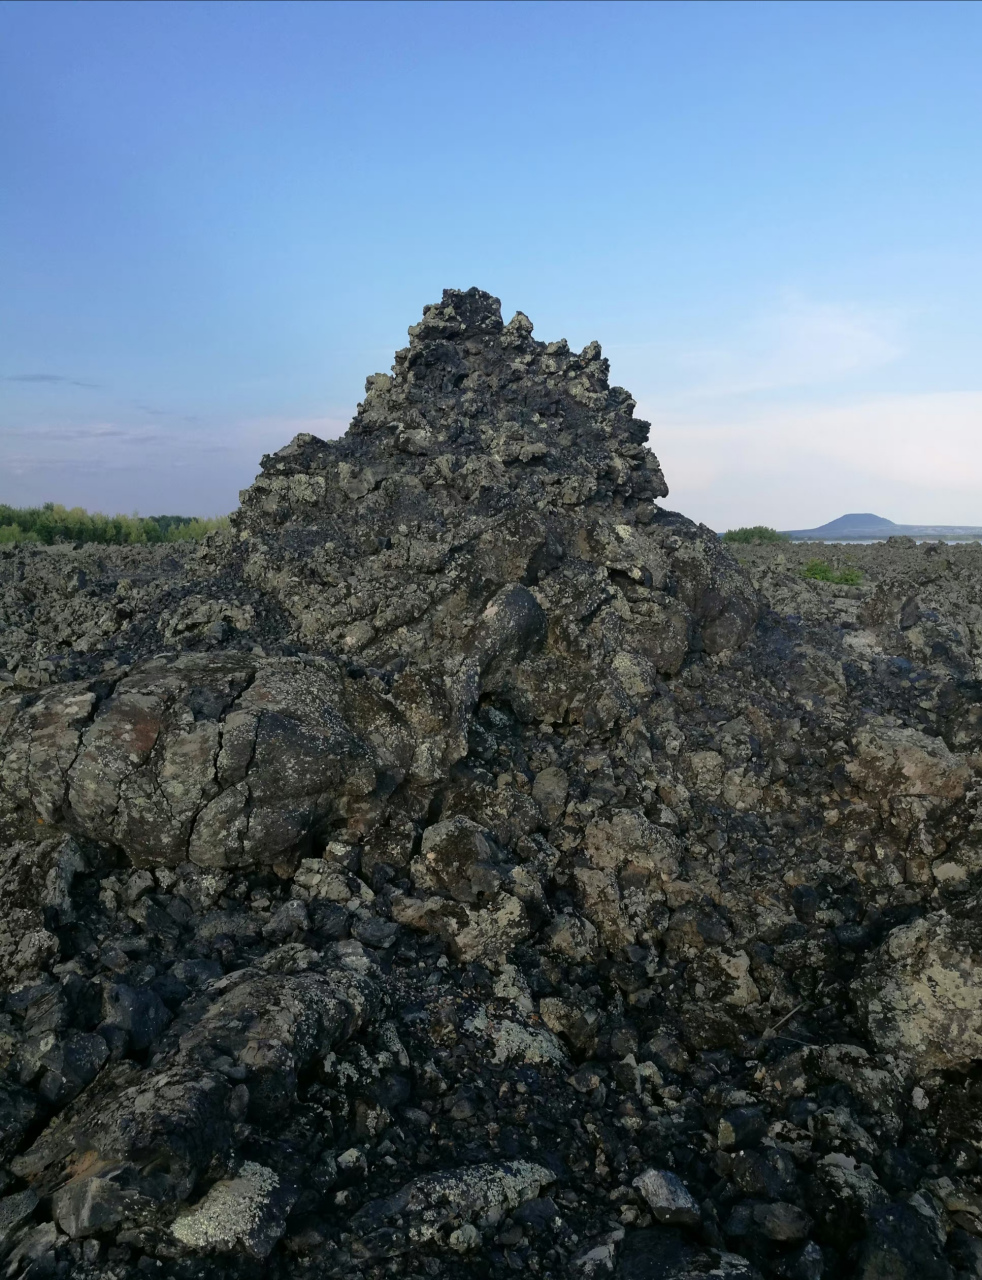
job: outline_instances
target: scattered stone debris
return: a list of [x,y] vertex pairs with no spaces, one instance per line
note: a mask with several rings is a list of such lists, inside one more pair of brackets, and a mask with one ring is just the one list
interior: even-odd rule
[[[347,436],[331,443],[304,434],[264,461],[229,530],[185,546],[0,548],[0,1260],[5,1277],[196,1280],[571,1277],[623,1280],[982,1280],[982,1101],[978,902],[982,852],[982,547],[894,542],[870,547],[724,546],[714,532],[660,506],[668,490],[628,392],[610,385],[600,347],[537,342],[524,314],[504,324],[496,299],[472,289],[427,308],[389,374],[374,374]],[[847,584],[802,576],[815,555],[861,573]]]

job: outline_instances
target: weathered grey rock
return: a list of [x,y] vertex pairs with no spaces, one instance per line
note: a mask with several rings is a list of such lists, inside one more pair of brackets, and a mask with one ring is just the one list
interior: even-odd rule
[[882,1050],[902,1057],[920,1076],[934,1069],[963,1067],[982,1056],[982,951],[975,922],[954,919],[938,911],[892,931],[854,986],[854,993],[872,1039]]
[[146,1075],[129,1063],[108,1068],[21,1154],[11,1161],[12,1170],[33,1185],[40,1194],[49,1194],[93,1165],[124,1166],[154,1178],[154,1200],[179,1202],[187,1196],[200,1173],[229,1159],[232,1121],[228,1111],[231,1090],[222,1075],[184,1066]]
[[618,1246],[623,1237],[623,1231],[605,1233],[600,1239],[592,1240],[572,1257],[569,1264],[571,1274],[584,1280],[593,1280],[597,1277],[609,1276],[614,1269]]
[[569,782],[567,772],[559,767],[550,766],[538,772],[533,785],[532,793],[550,823],[557,822],[564,812],[569,788]]
[[151,1198],[141,1194],[141,1179],[133,1166],[96,1162],[57,1190],[52,1199],[52,1212],[59,1227],[72,1239],[80,1239],[107,1232],[146,1207],[153,1207]]
[[304,903],[297,899],[291,899],[274,913],[269,923],[263,929],[263,936],[274,942],[282,942],[307,930],[310,923],[309,917]]
[[120,1028],[127,1033],[132,1047],[138,1051],[146,1049],[158,1038],[170,1021],[170,1014],[156,992],[149,988],[132,988],[124,984],[113,984],[106,989],[104,997],[104,1020],[106,1025]]
[[835,1152],[825,1157],[817,1166],[810,1205],[818,1219],[822,1221],[828,1238],[838,1243],[852,1242],[864,1235],[875,1211],[890,1204],[890,1196],[879,1182],[873,1169],[852,1157]]
[[38,1195],[29,1188],[23,1191],[3,1197],[0,1201],[0,1250],[4,1247],[18,1227],[32,1215],[39,1202]]
[[552,950],[570,960],[581,962],[596,958],[598,951],[598,936],[596,928],[591,922],[571,913],[556,917],[544,931],[544,939]]
[[811,1218],[802,1210],[794,1205],[779,1201],[774,1203],[756,1206],[754,1210],[754,1219],[765,1236],[772,1240],[783,1243],[802,1241],[808,1237],[812,1224]]
[[971,771],[965,762],[949,750],[943,739],[928,737],[914,729],[886,721],[859,729],[855,739],[856,757],[846,767],[847,773],[864,789],[882,797],[928,796],[949,802],[962,798],[972,778]]
[[420,855],[412,864],[411,871],[414,887],[420,892],[443,892],[457,901],[472,904],[492,899],[503,885],[505,872],[500,865],[502,861],[494,849],[487,831],[462,814],[429,827],[423,834]]
[[258,1113],[284,1111],[295,1097],[298,1075],[316,1055],[323,1055],[347,1035],[367,1022],[378,1007],[378,990],[373,982],[344,969],[288,975],[240,973],[212,986],[203,1004],[189,1014],[194,1023],[181,1034],[180,1043],[183,1058],[205,1062],[219,1054],[244,1067],[252,1105]]
[[871,1230],[863,1246],[857,1269],[858,1280],[871,1280],[887,1275],[905,1280],[952,1280],[952,1270],[939,1244],[919,1214],[908,1205],[896,1204],[873,1212]]
[[109,1049],[104,1038],[96,1033],[70,1032],[40,1058],[45,1071],[37,1091],[47,1103],[56,1106],[69,1101],[94,1079],[109,1057]]
[[41,1275],[50,1274],[55,1270],[56,1262],[54,1251],[59,1241],[64,1241],[65,1237],[60,1235],[54,1223],[46,1222],[26,1232],[17,1242],[5,1261],[7,1274],[13,1276],[22,1273]]
[[226,1253],[238,1248],[255,1258],[266,1258],[284,1232],[286,1216],[296,1199],[297,1192],[284,1183],[274,1171],[254,1162],[245,1162],[234,1178],[215,1183],[200,1202],[175,1220],[171,1227],[172,1234],[187,1248],[204,1253]]
[[767,1126],[766,1115],[759,1107],[736,1107],[728,1111],[721,1117],[717,1127],[717,1140],[722,1150],[756,1145],[766,1132]]
[[15,1085],[0,1081],[0,1158],[6,1158],[16,1151],[18,1144],[33,1122],[38,1111],[37,1101],[31,1093]]
[[[520,1160],[495,1164],[484,1164],[420,1177],[389,1198],[370,1202],[353,1220],[352,1226],[360,1241],[359,1251],[365,1256],[383,1256],[403,1251],[412,1245],[438,1239],[447,1228],[477,1220],[478,1225],[495,1225],[510,1211],[538,1195],[542,1187],[555,1181],[555,1175],[547,1168],[529,1161]],[[388,1223],[403,1223],[394,1232]]]
[[47,927],[45,908],[48,904],[59,919],[70,919],[70,889],[74,874],[74,842],[47,839],[39,845],[18,841],[5,848],[0,866],[0,970],[13,981],[15,975],[27,976],[41,972],[59,955],[58,937]]
[[672,1171],[648,1169],[634,1179],[633,1184],[641,1193],[658,1222],[672,1226],[692,1226],[698,1224],[700,1217],[699,1205],[681,1180]]

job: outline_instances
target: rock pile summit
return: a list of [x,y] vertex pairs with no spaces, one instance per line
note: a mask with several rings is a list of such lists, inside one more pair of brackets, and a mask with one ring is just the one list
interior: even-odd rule
[[659,506],[668,489],[628,392],[610,385],[600,347],[538,342],[521,312],[505,325],[496,299],[473,288],[427,308],[389,374],[374,374],[346,436],[330,443],[304,434],[264,461],[228,532],[192,548],[0,548],[0,1262],[8,1276],[343,1277],[723,1277],[981,1279],[982,1018],[977,880],[982,864],[982,604],[978,548],[871,548],[862,586],[803,580],[781,548],[748,550],[739,564],[713,532]]

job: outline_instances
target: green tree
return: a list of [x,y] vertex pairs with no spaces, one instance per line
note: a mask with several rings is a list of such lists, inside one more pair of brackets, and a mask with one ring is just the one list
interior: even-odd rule
[[127,545],[154,544],[190,539],[199,539],[216,530],[227,527],[228,517],[204,518],[170,515],[143,517],[137,515],[91,513],[80,507],[69,509],[59,504],[47,503],[39,508],[16,508],[0,503],[0,544],[41,543],[49,546],[59,542],[92,543],[107,545]]
[[802,576],[808,579],[844,585],[858,585],[862,580],[863,575],[860,569],[852,567],[845,567],[837,569],[825,562],[814,558],[802,569]]
[[787,536],[770,527],[757,525],[728,530],[722,536],[724,542],[739,544],[754,544],[784,542],[789,540]]

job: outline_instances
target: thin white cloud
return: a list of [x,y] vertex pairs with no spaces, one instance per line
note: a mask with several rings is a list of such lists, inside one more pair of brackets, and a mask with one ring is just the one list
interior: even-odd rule
[[609,347],[618,367],[618,378],[627,375],[640,398],[647,389],[665,402],[682,405],[720,399],[835,385],[847,378],[889,365],[903,355],[903,317],[896,311],[790,297],[753,316],[716,341],[692,344],[681,342]]
[[859,372],[882,366],[896,360],[902,353],[896,316],[855,307],[809,302],[800,299],[790,301],[772,315],[763,317],[748,327],[747,351],[735,357],[747,365],[744,373],[734,369],[735,377],[719,391],[725,394],[754,392],[829,383]]
[[102,384],[79,380],[68,376],[45,373],[25,373],[3,376],[2,381],[27,384],[48,385],[61,385],[86,389],[102,389]]
[[851,510],[873,511],[899,522],[982,524],[982,392],[872,397],[834,406],[786,404],[759,409],[751,420],[740,413],[669,414],[652,406],[644,416],[652,418],[651,445],[661,461],[672,492],[667,504],[717,528],[763,523],[782,528],[811,527]]
[[52,446],[79,443],[89,448],[105,441],[145,445],[149,442],[168,438],[156,430],[144,430],[108,423],[77,425],[41,425],[29,428],[7,429],[0,432],[0,456],[3,456],[4,448],[14,442],[21,442],[21,448],[30,456],[41,458],[49,456]]
[[814,526],[851,510],[872,511],[899,522],[982,524],[982,392],[887,394],[908,345],[905,315],[895,310],[790,296],[710,344],[624,350],[617,360],[617,380],[638,388],[639,414],[653,421],[651,444],[661,460],[671,491],[669,505],[718,529],[759,522],[786,529]]
[[238,492],[255,479],[263,453],[275,452],[302,430],[328,439],[341,435],[348,419],[333,415],[301,418],[266,418],[205,426],[180,423],[166,430],[157,425],[102,422],[79,425],[45,424],[29,428],[0,430],[0,502],[24,505],[51,500],[101,509],[210,515],[230,511],[238,504]]

